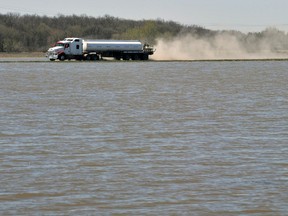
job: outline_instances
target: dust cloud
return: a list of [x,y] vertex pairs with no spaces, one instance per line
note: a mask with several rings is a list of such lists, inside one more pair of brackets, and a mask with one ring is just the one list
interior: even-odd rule
[[241,35],[234,35],[230,33],[225,33],[217,34],[212,37],[196,37],[190,34],[174,37],[176,38],[164,39],[158,38],[156,45],[156,51],[152,58],[155,60],[209,60],[232,59],[269,59],[288,58],[288,37],[284,32],[280,32],[274,29],[269,29],[264,32],[262,32],[260,36],[255,34]]

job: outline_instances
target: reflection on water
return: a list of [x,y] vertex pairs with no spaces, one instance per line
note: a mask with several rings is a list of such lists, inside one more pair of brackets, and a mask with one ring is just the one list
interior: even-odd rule
[[288,113],[287,62],[257,62],[142,62],[52,63],[48,62],[36,63],[0,63],[0,183],[1,187],[0,200],[0,212],[4,215],[131,215],[271,215],[285,215],[288,211],[288,158]]

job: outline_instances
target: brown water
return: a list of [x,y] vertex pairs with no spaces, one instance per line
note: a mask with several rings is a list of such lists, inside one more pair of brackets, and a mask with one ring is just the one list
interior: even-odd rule
[[218,215],[288,215],[288,62],[282,61],[236,62],[104,62],[90,63],[10,62],[0,63],[0,215]]

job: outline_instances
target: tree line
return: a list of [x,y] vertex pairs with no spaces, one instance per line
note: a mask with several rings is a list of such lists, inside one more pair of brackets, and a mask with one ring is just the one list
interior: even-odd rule
[[20,52],[39,51],[44,52],[49,47],[57,41],[67,37],[79,37],[89,39],[127,39],[140,40],[143,42],[155,45],[158,38],[163,38],[168,40],[183,35],[191,35],[197,38],[213,38],[220,34],[228,34],[233,35],[238,38],[241,42],[249,48],[251,43],[255,48],[255,45],[263,43],[264,39],[268,39],[273,42],[273,47],[281,49],[288,49],[288,37],[286,33],[273,28],[267,29],[265,31],[245,34],[237,31],[214,31],[195,25],[183,25],[173,21],[167,21],[159,19],[155,20],[131,20],[119,18],[107,15],[100,17],[94,17],[83,15],[60,15],[52,17],[33,15],[21,15],[17,13],[9,13],[5,14],[0,14],[0,52]]
[[157,20],[143,20],[139,21],[122,19],[107,15],[100,17],[89,17],[85,15],[78,16],[74,15],[68,16],[60,15],[52,17],[33,15],[22,15],[15,13],[10,13],[6,14],[0,14],[0,52],[36,51],[44,51],[55,42],[66,37],[76,37],[96,39],[127,39],[140,40],[154,45],[156,38],[161,36],[170,37],[177,35],[179,32],[188,30],[190,28],[199,33],[209,31],[200,27],[187,27],[171,21]]

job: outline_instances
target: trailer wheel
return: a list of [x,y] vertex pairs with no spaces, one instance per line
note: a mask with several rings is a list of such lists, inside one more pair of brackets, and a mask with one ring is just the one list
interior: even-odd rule
[[142,60],[148,60],[149,59],[148,54],[143,54],[142,56]]
[[139,60],[139,55],[138,54],[134,54],[133,56],[132,54],[132,60]]
[[123,56],[123,60],[127,60],[126,61],[130,60],[130,55],[126,54],[124,55]]
[[114,59],[117,60],[121,60],[121,54],[118,53],[114,55]]

